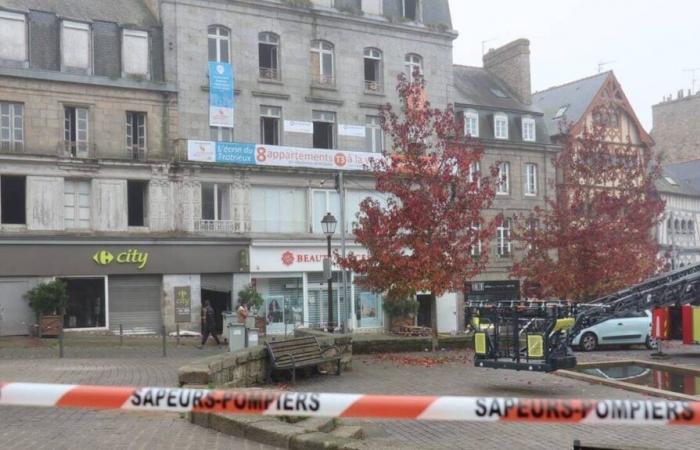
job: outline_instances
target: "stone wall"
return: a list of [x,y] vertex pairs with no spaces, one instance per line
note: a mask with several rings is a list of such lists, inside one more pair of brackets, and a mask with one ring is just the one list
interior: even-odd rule
[[683,162],[700,158],[700,130],[697,125],[697,118],[700,114],[700,94],[685,96],[679,94],[678,98],[666,101],[653,106],[653,128],[652,135],[656,143],[655,151],[662,155],[664,164]]

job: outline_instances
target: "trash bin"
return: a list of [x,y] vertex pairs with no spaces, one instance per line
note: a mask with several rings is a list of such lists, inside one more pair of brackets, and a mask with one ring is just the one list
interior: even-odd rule
[[254,328],[247,328],[246,330],[247,334],[247,338],[246,347],[253,347],[259,345],[259,336],[258,329]]
[[232,352],[246,348],[246,333],[245,324],[238,323],[237,314],[230,312],[223,312],[223,324],[224,332],[227,333],[229,346],[229,351]]

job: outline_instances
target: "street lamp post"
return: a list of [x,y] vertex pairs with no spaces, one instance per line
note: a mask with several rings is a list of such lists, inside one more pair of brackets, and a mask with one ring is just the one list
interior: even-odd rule
[[327,253],[329,266],[330,268],[328,280],[328,329],[331,334],[334,330],[333,321],[333,306],[332,283],[331,239],[336,229],[337,221],[335,217],[331,213],[327,213],[321,221],[322,229],[327,238]]

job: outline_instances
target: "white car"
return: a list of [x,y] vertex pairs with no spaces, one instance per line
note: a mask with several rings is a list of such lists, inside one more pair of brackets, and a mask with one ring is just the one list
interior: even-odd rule
[[650,311],[639,312],[633,311],[623,313],[588,328],[582,330],[573,338],[572,345],[586,351],[592,351],[604,345],[644,345],[649,349],[656,349],[656,341],[651,337],[652,329],[652,315]]

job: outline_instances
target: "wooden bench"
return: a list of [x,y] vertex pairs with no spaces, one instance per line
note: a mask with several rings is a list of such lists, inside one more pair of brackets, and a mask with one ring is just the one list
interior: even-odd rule
[[[341,375],[340,351],[336,345],[322,350],[316,338],[311,336],[280,341],[269,341],[265,343],[270,357],[270,366],[268,370],[267,377],[268,383],[272,383],[272,371],[277,370],[289,370],[292,374],[292,382],[296,383],[296,369],[305,367],[318,366],[323,363],[335,361],[337,366],[336,375]],[[329,351],[335,349],[336,351],[336,356],[323,356]]]

